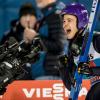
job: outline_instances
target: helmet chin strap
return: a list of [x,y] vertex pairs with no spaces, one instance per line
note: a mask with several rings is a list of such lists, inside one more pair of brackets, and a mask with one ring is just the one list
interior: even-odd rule
[[80,35],[81,33],[82,37],[84,34],[83,33],[85,29],[86,28],[82,29],[81,29],[78,31]]

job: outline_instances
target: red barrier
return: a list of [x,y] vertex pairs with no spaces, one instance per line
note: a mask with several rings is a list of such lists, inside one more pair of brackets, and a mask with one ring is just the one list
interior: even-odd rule
[[[67,90],[64,86],[62,82],[63,81],[57,80],[48,80],[42,81],[36,80],[38,81],[15,81],[7,87],[7,90],[4,95],[2,99],[3,100],[68,100],[68,97],[70,93],[71,92]],[[77,100],[85,100],[85,97],[90,87],[90,80],[83,80],[82,88],[79,94],[79,99]]]

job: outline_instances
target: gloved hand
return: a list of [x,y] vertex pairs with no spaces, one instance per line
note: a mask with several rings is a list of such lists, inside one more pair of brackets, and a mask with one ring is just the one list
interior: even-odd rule
[[78,72],[79,74],[92,75],[92,73],[93,73],[91,68],[90,67],[89,62],[81,62],[80,64],[79,62],[78,68]]

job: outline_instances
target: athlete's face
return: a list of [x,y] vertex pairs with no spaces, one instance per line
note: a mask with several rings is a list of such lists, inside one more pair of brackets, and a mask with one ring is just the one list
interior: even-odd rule
[[63,18],[63,26],[65,33],[65,37],[68,39],[73,39],[76,34],[78,31],[77,24],[77,20],[76,16],[67,14],[65,14]]

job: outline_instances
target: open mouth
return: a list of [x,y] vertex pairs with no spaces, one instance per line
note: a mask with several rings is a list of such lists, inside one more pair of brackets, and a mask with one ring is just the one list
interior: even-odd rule
[[67,29],[66,32],[68,35],[71,31],[71,29]]

